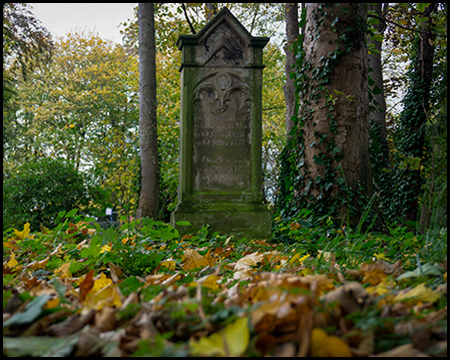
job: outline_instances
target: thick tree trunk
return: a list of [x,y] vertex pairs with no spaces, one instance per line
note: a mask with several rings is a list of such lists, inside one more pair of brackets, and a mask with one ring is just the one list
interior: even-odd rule
[[286,132],[288,137],[293,127],[293,122],[292,118],[295,114],[296,103],[295,98],[295,80],[290,78],[290,74],[293,70],[292,67],[295,62],[295,57],[294,52],[292,49],[292,44],[298,39],[299,33],[299,24],[297,3],[286,3],[285,10],[286,35],[287,39],[285,50],[286,57],[285,66],[286,81],[283,87],[285,96],[286,106],[286,116],[285,120],[286,128]]
[[138,11],[139,41],[139,69],[140,73],[139,86],[139,117],[140,139],[139,143],[140,149],[141,171],[141,189],[139,201],[139,206],[137,210],[137,218],[148,217],[156,218],[158,214],[159,193],[158,159],[157,136],[156,95],[156,55],[154,21],[154,3],[139,3]]
[[[376,138],[381,152],[382,166],[387,167],[389,163],[389,151],[387,139],[386,116],[386,105],[384,93],[381,56],[381,51],[382,43],[373,39],[368,40],[374,45],[378,52],[371,52],[368,57],[370,70],[369,75],[375,83],[372,87],[372,98],[370,102],[370,114],[376,125],[375,132]],[[370,10],[374,10],[376,14],[380,18],[382,18],[382,3],[377,3],[375,4],[369,4],[368,6]],[[381,20],[377,27],[379,35],[383,33],[385,26]],[[375,91],[376,89],[380,91]]]
[[[365,205],[358,196],[371,196],[373,191],[371,169],[369,155],[369,115],[367,50],[362,29],[366,13],[363,5],[355,3],[333,4],[329,5],[314,3],[307,3],[307,22],[305,28],[303,78],[308,84],[303,90],[300,100],[301,104],[301,117],[304,124],[301,130],[303,141],[303,157],[301,167],[302,182],[304,187],[297,190],[297,195],[310,203],[315,203],[320,207],[335,206],[336,213],[343,220],[347,219],[349,207],[352,207],[350,222],[354,224],[358,222]],[[344,182],[342,171],[346,177]]]

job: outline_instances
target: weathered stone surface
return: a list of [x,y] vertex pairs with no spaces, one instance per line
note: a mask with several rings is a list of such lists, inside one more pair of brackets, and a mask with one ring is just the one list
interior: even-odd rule
[[269,237],[271,229],[271,214],[262,201],[261,184],[261,122],[262,50],[269,38],[253,38],[225,7],[196,35],[181,35],[176,43],[182,52],[181,135],[179,200],[177,208],[172,214],[172,223],[187,221],[191,223],[191,227],[177,226],[180,232],[185,233],[198,230],[205,224],[209,224],[212,230],[249,237]]

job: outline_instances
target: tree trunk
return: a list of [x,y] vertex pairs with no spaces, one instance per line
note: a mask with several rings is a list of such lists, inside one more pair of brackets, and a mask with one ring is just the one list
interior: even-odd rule
[[420,29],[416,60],[414,64],[411,88],[408,91],[405,102],[405,106],[400,117],[400,124],[399,129],[403,138],[399,147],[405,156],[417,158],[420,162],[419,166],[407,168],[404,174],[405,179],[408,179],[408,184],[410,188],[407,197],[407,202],[404,216],[411,221],[416,221],[419,213],[419,196],[423,182],[422,181],[420,168],[423,160],[423,150],[425,142],[425,126],[427,122],[427,114],[429,107],[429,96],[432,77],[432,72],[434,53],[434,42],[435,38],[432,27],[432,13],[437,11],[438,3],[431,3],[421,14],[421,18],[426,19],[420,25]]
[[363,25],[366,20],[366,12],[363,4],[351,3],[325,5],[321,3],[308,3],[304,42],[304,60],[299,80],[304,83],[299,100],[301,104],[299,122],[300,152],[303,156],[299,160],[300,175],[302,180],[294,194],[298,199],[298,207],[305,207],[306,203],[312,204],[317,213],[329,214],[333,213],[345,221],[349,214],[352,225],[358,222],[366,204],[361,197],[370,197],[373,191],[371,169],[369,155],[369,115],[367,50],[364,37]]
[[158,214],[159,193],[158,159],[157,136],[156,95],[156,54],[154,20],[154,3],[139,3],[138,12],[139,42],[139,70],[140,74],[139,85],[139,117],[140,139],[139,143],[140,149],[141,171],[141,189],[139,201],[139,206],[137,210],[137,218],[148,217],[156,218]]
[[217,14],[218,10],[217,9],[217,3],[206,3],[206,20],[209,21],[211,20],[213,16]]
[[286,33],[287,43],[284,50],[285,50],[286,57],[285,66],[286,82],[283,87],[285,96],[286,106],[286,116],[285,120],[286,126],[286,133],[288,137],[293,127],[293,122],[292,118],[295,114],[296,103],[295,98],[295,80],[290,78],[290,74],[293,69],[292,68],[295,62],[295,56],[292,47],[293,43],[298,39],[299,33],[299,24],[297,3],[286,3],[285,10]]
[[[375,83],[371,88],[372,91],[370,105],[370,113],[371,117],[374,121],[376,126],[374,130],[378,145],[377,147],[381,152],[378,157],[384,167],[388,167],[389,161],[389,150],[387,140],[386,115],[386,105],[384,93],[381,56],[381,52],[382,42],[372,39],[367,40],[373,44],[378,52],[371,52],[368,57],[369,65],[369,75]],[[376,15],[380,18],[382,18],[382,3],[368,4],[368,8],[375,11]],[[376,29],[379,35],[383,33],[385,26],[381,20]]]

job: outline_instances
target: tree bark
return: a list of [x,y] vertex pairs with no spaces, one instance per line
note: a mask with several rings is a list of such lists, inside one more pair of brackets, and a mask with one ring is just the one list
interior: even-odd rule
[[302,188],[297,189],[296,193],[300,201],[298,206],[303,207],[302,202],[314,203],[325,211],[333,211],[326,208],[333,206],[338,216],[343,220],[347,219],[349,208],[353,209],[350,221],[353,225],[358,222],[365,205],[358,198],[359,194],[370,198],[373,191],[369,151],[369,118],[367,50],[361,24],[366,21],[366,13],[363,4],[351,3],[325,5],[316,3],[307,3],[307,22],[305,27],[304,48],[305,53],[302,77],[307,84],[303,89],[300,99],[301,105],[301,118],[304,123],[301,129],[303,158],[301,166]]
[[137,218],[148,217],[156,218],[158,214],[159,196],[158,153],[157,140],[156,85],[156,53],[154,19],[154,3],[139,3],[138,10],[139,44],[139,70],[140,74],[139,85],[139,117],[140,139],[139,143],[140,149],[141,171],[141,188],[139,202],[139,206],[136,213]]
[[211,20],[213,16],[217,14],[218,10],[217,9],[217,3],[206,3],[206,20],[209,21]]
[[[372,39],[367,40],[374,45],[378,52],[371,52],[368,57],[369,65],[369,75],[375,83],[372,89],[378,88],[381,92],[373,92],[371,101],[370,102],[370,114],[376,125],[375,134],[379,143],[379,147],[382,153],[382,163],[384,167],[388,167],[389,163],[389,149],[387,139],[386,116],[386,105],[384,93],[381,54],[382,42]],[[368,4],[368,8],[375,11],[376,15],[380,18],[382,18],[382,3],[378,3],[374,4]],[[385,26],[381,20],[376,28],[379,34],[383,33]]]
[[287,42],[284,50],[286,55],[285,67],[286,81],[283,87],[285,96],[286,106],[286,116],[285,120],[286,128],[286,133],[288,137],[293,127],[293,122],[292,118],[295,114],[296,103],[295,98],[295,80],[290,78],[290,74],[293,69],[292,68],[295,62],[295,56],[292,47],[293,43],[298,39],[299,33],[299,24],[297,3],[286,3],[285,10],[285,14],[286,32]]

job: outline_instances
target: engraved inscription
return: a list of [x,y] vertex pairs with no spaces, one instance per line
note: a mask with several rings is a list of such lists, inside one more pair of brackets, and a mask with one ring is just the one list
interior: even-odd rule
[[251,132],[252,108],[250,99],[246,91],[240,88],[233,88],[224,94],[222,88],[227,89],[231,84],[231,77],[224,73],[219,73],[215,79],[215,83],[219,88],[213,86],[201,88],[196,95],[196,100],[194,104],[194,116],[195,120],[194,133],[194,190],[201,191],[244,191],[251,189],[251,148],[252,136]]

